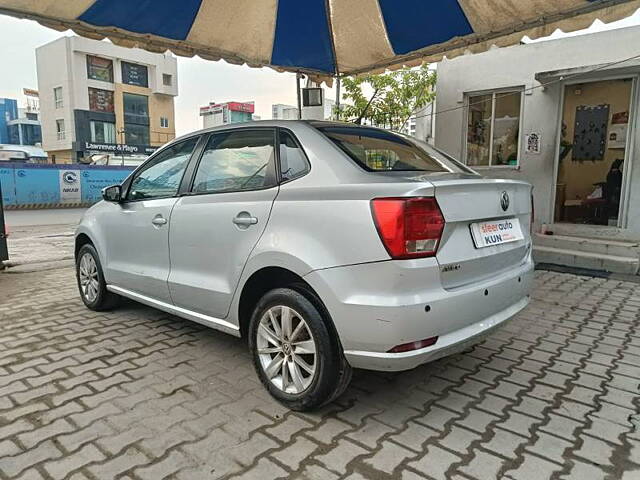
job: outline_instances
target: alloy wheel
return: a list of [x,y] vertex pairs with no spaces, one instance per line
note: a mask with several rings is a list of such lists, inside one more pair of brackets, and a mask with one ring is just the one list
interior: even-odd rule
[[93,255],[87,252],[81,257],[79,265],[79,277],[82,295],[89,303],[93,303],[97,298],[99,290],[99,281],[97,265]]
[[317,368],[317,359],[316,344],[310,329],[303,317],[292,308],[282,305],[277,305],[268,309],[261,318],[256,335],[256,344],[259,361],[262,369],[269,381],[280,390],[289,394],[300,394],[310,386],[315,376]]

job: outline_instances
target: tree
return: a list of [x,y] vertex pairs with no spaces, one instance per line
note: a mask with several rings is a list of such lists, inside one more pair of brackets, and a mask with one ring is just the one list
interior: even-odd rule
[[343,97],[347,102],[338,113],[340,119],[359,124],[366,122],[396,130],[401,130],[411,116],[418,110],[432,101],[435,95],[434,88],[437,73],[428,69],[427,64],[417,68],[407,68],[383,74],[346,77],[342,79]]

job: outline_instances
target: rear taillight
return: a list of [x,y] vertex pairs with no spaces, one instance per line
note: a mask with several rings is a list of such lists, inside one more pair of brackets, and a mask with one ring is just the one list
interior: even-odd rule
[[445,222],[435,198],[429,197],[412,197],[408,198],[379,198],[372,200],[371,205],[373,216],[378,232],[385,247],[393,259],[404,259],[434,256],[437,252]]

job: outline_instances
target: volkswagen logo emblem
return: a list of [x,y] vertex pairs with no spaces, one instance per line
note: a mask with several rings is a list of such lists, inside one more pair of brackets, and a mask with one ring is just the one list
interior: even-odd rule
[[501,194],[500,199],[500,204],[503,211],[507,211],[509,207],[510,203],[509,194],[505,191],[504,190]]

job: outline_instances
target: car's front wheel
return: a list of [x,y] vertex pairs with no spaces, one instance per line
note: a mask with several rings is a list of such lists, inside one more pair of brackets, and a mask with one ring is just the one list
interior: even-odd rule
[[83,303],[91,310],[100,311],[111,309],[118,304],[119,297],[107,290],[105,281],[100,261],[96,250],[92,244],[85,244],[79,249],[76,259],[76,274],[78,286]]
[[257,373],[262,382],[272,396],[289,408],[301,411],[310,410],[318,407],[337,397],[347,386],[351,376],[351,368],[344,359],[339,342],[328,325],[330,320],[317,301],[298,291],[288,288],[279,288],[266,293],[258,303],[252,316],[249,329],[249,343]]

